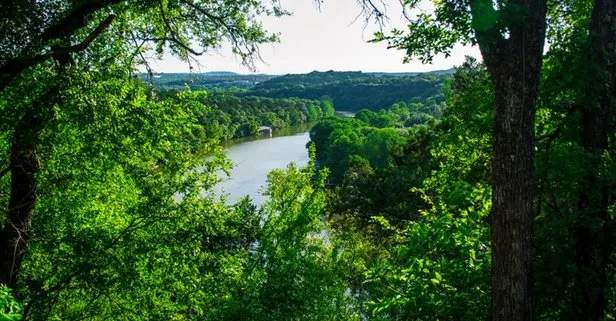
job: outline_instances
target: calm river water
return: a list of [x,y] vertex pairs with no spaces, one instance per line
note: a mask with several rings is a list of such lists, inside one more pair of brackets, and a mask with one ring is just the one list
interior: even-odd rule
[[285,168],[291,161],[301,166],[306,165],[308,161],[308,153],[305,145],[310,141],[307,125],[274,132],[274,137],[251,137],[232,140],[228,143],[226,155],[230,158],[234,165],[231,171],[231,176],[219,184],[220,192],[228,194],[228,203],[232,204],[245,195],[249,195],[255,204],[261,205],[267,198],[261,194],[261,189],[266,183],[267,173],[274,169]]

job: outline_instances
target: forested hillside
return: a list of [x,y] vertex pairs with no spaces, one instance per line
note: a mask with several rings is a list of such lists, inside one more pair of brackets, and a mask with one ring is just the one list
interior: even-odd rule
[[280,76],[257,84],[249,91],[251,95],[279,98],[296,97],[307,99],[317,99],[324,96],[330,97],[334,103],[336,110],[355,111],[365,108],[375,110],[386,108],[397,102],[417,102],[432,99],[436,103],[443,102],[442,87],[445,80],[451,78],[448,73],[438,74],[426,73],[411,76],[407,75],[375,74],[356,72],[330,72],[314,72],[306,74]]
[[198,90],[218,88],[251,88],[258,83],[268,80],[275,76],[261,74],[251,75],[242,75],[231,72],[207,72],[205,73],[171,73],[153,74],[151,75],[146,73],[140,74],[140,78],[158,88],[165,90],[171,89],[180,90],[184,90],[188,86],[193,89]]
[[[154,78],[143,76],[144,86],[153,86],[160,97],[174,97],[181,91],[190,89],[200,96],[207,112],[198,114],[199,123],[203,125],[208,134],[227,139],[256,135],[260,126],[266,126],[276,130],[286,127],[314,122],[324,117],[333,115],[334,108],[347,111],[358,111],[357,117],[382,128],[397,121],[401,126],[424,122],[440,114],[444,95],[442,89],[445,80],[451,78],[450,71],[422,74],[400,74],[348,72],[332,72],[313,72],[308,74],[277,76],[257,75],[253,76],[222,72],[201,74],[164,74]],[[210,93],[202,90],[210,87]]]
[[398,102],[412,103],[428,101],[432,104],[440,104],[443,100],[442,86],[446,80],[451,78],[452,70],[446,70],[426,73],[372,73],[327,71],[329,72],[313,72],[306,74],[290,74],[281,76],[267,75],[242,75],[230,73],[178,74],[163,74],[152,77],[142,73],[142,79],[157,88],[181,90],[188,86],[194,90],[205,89],[224,89],[237,88],[233,93],[239,96],[255,96],[273,98],[297,98],[317,100],[323,97],[330,97],[338,110],[349,111],[357,111],[364,108],[377,111]]

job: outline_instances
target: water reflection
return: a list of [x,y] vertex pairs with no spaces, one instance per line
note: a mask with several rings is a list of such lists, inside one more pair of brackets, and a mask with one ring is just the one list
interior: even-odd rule
[[219,184],[220,192],[228,194],[228,203],[232,204],[245,195],[249,195],[253,199],[255,204],[260,205],[265,201],[266,197],[261,194],[262,187],[266,184],[267,173],[274,169],[286,167],[291,161],[301,166],[307,165],[308,159],[308,153],[305,145],[310,141],[308,131],[311,126],[305,126],[287,128],[283,130],[274,131],[271,138],[269,135],[242,138],[232,140],[226,143],[227,150],[226,154],[231,160],[234,165],[231,171],[231,176]]

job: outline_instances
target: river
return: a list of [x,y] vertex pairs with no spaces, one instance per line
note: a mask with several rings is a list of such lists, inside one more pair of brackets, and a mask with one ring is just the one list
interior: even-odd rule
[[236,139],[228,141],[226,154],[235,166],[231,170],[231,176],[225,179],[218,185],[220,193],[228,194],[227,202],[231,205],[245,195],[249,195],[255,204],[260,205],[267,199],[261,194],[261,190],[266,184],[267,173],[274,169],[285,168],[291,161],[301,166],[308,164],[308,154],[306,146],[310,139],[308,131],[310,127],[306,125],[286,129],[274,132],[272,137],[265,136]]

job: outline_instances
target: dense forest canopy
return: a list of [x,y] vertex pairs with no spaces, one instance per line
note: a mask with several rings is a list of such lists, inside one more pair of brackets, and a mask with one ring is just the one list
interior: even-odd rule
[[446,73],[427,73],[414,75],[376,74],[357,72],[314,72],[306,74],[280,76],[257,84],[248,92],[252,95],[277,98],[296,97],[307,99],[317,99],[323,96],[328,96],[333,100],[336,110],[355,111],[365,108],[375,110],[386,108],[397,102],[416,102],[428,99],[434,99],[436,103],[441,103],[443,99],[441,88],[444,81],[451,77]]
[[[579,320],[604,321],[616,319],[616,221],[614,217],[616,184],[614,96],[616,92],[616,4],[610,0],[454,0],[434,1],[434,11],[405,12],[409,30],[378,31],[374,39],[427,61],[461,43],[478,45],[483,61],[468,58],[455,72],[411,75],[322,72],[275,77],[241,89],[184,86],[182,75],[156,87],[137,75],[138,67],[149,69],[148,56],[171,53],[189,62],[196,56],[228,44],[248,67],[258,55],[258,46],[278,39],[261,28],[260,17],[288,15],[276,1],[161,0],[149,1],[85,0],[16,1],[0,1],[0,238],[0,320],[452,320]],[[261,124],[277,128],[318,120],[310,132],[309,163],[304,168],[293,164],[270,173],[264,190],[269,199],[257,208],[248,197],[228,206],[212,191],[230,165],[222,151],[222,140],[252,134]],[[383,2],[360,0],[358,4],[368,19],[384,20]],[[231,87],[236,75],[218,74],[212,87]],[[332,117],[334,109],[356,111],[354,118]],[[419,7],[421,1],[403,1],[406,10]]]

